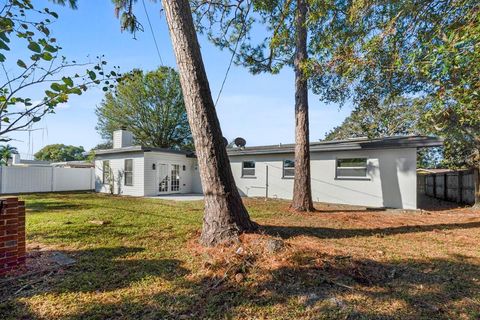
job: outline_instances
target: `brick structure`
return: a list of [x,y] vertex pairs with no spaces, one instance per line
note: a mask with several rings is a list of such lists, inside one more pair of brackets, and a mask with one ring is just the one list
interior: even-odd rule
[[0,276],[13,269],[24,264],[26,257],[25,228],[25,210],[24,201],[20,201],[15,197],[9,197],[7,198],[0,198]]

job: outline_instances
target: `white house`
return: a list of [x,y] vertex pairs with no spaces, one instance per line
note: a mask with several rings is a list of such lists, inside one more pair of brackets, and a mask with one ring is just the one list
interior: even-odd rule
[[[416,165],[417,149],[442,145],[442,140],[432,137],[405,136],[369,140],[365,138],[311,143],[311,172],[312,194],[314,201],[380,207],[415,209],[417,205],[416,176]],[[120,130],[114,133],[113,149],[97,151],[95,160],[96,190],[100,192],[138,196],[153,196],[171,193],[201,193],[201,186],[196,159],[193,153],[167,149],[132,146],[133,137],[128,131]],[[292,199],[294,172],[294,144],[227,149],[236,184],[242,196]]]

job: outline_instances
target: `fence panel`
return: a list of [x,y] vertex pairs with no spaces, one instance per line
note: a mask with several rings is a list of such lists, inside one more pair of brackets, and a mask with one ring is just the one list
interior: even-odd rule
[[473,204],[475,200],[475,194],[474,196],[475,191],[474,182],[474,176],[473,171],[471,171],[467,173],[464,173],[463,178],[463,186],[462,197],[464,202],[466,203]]
[[462,170],[453,172],[429,174],[424,178],[425,180],[424,194],[435,198],[467,204],[473,204],[475,201],[475,193],[474,174],[473,170]]
[[54,179],[53,191],[66,191],[87,190],[94,189],[94,186],[92,186],[93,178],[93,170],[89,168],[54,168],[53,173]]
[[93,168],[67,168],[45,167],[19,167],[11,166],[9,167],[2,167],[0,177],[1,194],[12,194],[21,193],[44,192],[71,191],[94,190],[94,172]]

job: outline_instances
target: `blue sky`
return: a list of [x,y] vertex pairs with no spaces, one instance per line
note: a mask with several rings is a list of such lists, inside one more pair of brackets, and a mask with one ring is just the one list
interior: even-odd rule
[[[288,143],[294,141],[294,76],[292,70],[287,68],[277,75],[252,75],[242,67],[233,66],[231,70],[218,104],[217,110],[224,136],[230,140],[238,136],[244,137],[250,146],[267,144]],[[59,14],[59,18],[51,28],[53,35],[63,48],[62,52],[69,60],[86,61],[91,57],[104,54],[109,66],[118,65],[123,73],[134,68],[149,70],[157,68],[160,63],[141,3],[137,4],[136,13],[145,28],[145,32],[137,34],[136,40],[129,34],[120,32],[119,22],[114,15],[113,6],[108,0],[97,1],[83,0],[76,11],[58,6],[54,8]],[[47,144],[58,143],[81,145],[87,150],[99,143],[101,139],[95,129],[96,122],[95,108],[103,99],[103,92],[99,89],[91,89],[85,95],[72,97],[66,106],[61,107],[55,114],[48,116],[37,125],[38,130],[28,133],[24,132],[11,135],[15,140],[10,143],[18,148],[23,157],[27,157]],[[310,95],[310,140],[314,141],[323,138],[325,133],[341,123],[351,110],[347,105],[340,109],[337,105],[321,103],[315,95]],[[216,99],[231,56],[229,52],[220,50],[209,43],[204,37],[200,36],[203,58],[207,72],[213,97]],[[165,19],[160,14],[160,4],[146,1],[147,6],[164,64],[176,68]],[[36,7],[55,6],[45,0],[32,1]]]

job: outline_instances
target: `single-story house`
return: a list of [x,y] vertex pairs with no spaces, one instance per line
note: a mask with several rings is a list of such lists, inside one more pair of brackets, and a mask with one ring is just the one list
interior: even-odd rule
[[[417,208],[416,173],[417,149],[442,145],[442,141],[436,137],[413,136],[400,136],[376,139],[361,138],[336,141],[325,141],[310,143],[312,196],[314,201],[378,207],[413,209]],[[114,132],[112,149],[96,151],[95,163],[96,191],[101,192],[137,196],[153,196],[172,193],[202,193],[197,163],[194,153],[169,149],[133,146],[133,135],[125,130],[119,130]],[[228,150],[232,171],[238,188],[242,196],[291,199],[293,192],[294,170],[294,144],[281,144],[268,146],[233,148]]]

